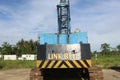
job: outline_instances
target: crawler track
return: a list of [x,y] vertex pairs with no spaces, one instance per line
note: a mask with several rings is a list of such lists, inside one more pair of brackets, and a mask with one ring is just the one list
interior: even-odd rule
[[76,69],[42,69],[42,70],[39,68],[35,68],[31,70],[30,75],[30,80],[103,80],[103,76],[102,69],[98,67],[94,66],[95,67],[91,67],[87,69],[88,68],[81,69],[83,68],[79,69],[80,68]]
[[101,68],[99,67],[94,66],[89,68],[88,69],[90,80],[103,80],[103,73]]
[[35,68],[31,70],[30,75],[30,80],[43,80],[43,76],[42,76],[40,68]]

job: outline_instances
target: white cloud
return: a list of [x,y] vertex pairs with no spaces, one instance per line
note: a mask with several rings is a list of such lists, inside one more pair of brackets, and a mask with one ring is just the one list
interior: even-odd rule
[[[0,43],[4,42],[5,41],[9,42],[14,43],[20,39],[22,38],[27,39],[31,39],[31,38],[35,40],[37,40],[38,33],[34,33],[37,32],[32,30],[35,30],[35,28],[37,28],[40,30],[37,30],[39,32],[48,32],[54,31],[51,29],[56,29],[57,23],[56,18],[57,20],[56,11],[56,3],[59,3],[55,0],[52,0],[51,3],[51,4],[45,0],[31,0],[27,3],[26,7],[25,5],[18,8],[19,9],[14,9],[9,7],[5,5],[0,6],[0,12],[4,13],[5,15],[6,13],[6,16],[10,15],[10,20],[2,20],[1,18],[0,23],[0,36],[1,38]],[[48,26],[49,27],[49,31],[48,30]]]
[[80,8],[75,8],[72,18],[73,28],[79,27],[81,30],[82,31],[87,31],[88,33],[88,37],[90,44],[91,42],[92,50],[99,50],[100,46],[100,44],[105,43],[105,42],[110,44],[113,48],[114,47],[119,44],[120,44],[120,37],[119,39],[120,31],[120,14],[119,16],[120,12],[120,1],[118,0],[104,0],[100,2],[95,5],[93,5],[89,7],[82,9],[83,8],[78,9]]
[[[14,9],[7,6],[3,5],[0,6],[0,12],[1,12],[8,16],[9,19],[7,20],[0,19],[0,44],[5,41],[12,43],[12,44],[16,42],[22,38],[27,39],[32,39],[37,40],[37,37],[39,33],[41,33],[46,32],[44,33],[51,32],[57,32],[57,17],[56,6],[59,2],[59,0],[49,0],[51,1],[45,0],[28,0],[30,1],[26,3],[21,5],[19,8]],[[105,0],[99,1],[93,5],[90,6],[85,8],[82,8],[81,5],[77,6],[75,5],[78,4],[79,4],[79,0],[70,0],[71,2],[71,22],[71,26],[73,30],[78,27],[82,30],[80,31],[87,31],[88,33],[88,40],[91,44],[92,48],[92,50],[99,50],[100,46],[100,44],[105,43],[105,42],[111,44],[111,46],[115,46],[119,44],[120,44],[120,37],[119,39],[120,31],[120,15],[119,17],[120,11],[120,1],[118,0]],[[86,3],[80,3],[84,5]]]

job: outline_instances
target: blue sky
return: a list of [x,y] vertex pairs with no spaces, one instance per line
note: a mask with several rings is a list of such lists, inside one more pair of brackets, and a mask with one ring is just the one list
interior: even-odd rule
[[[39,34],[42,33],[53,33],[57,32],[57,17],[56,6],[59,2],[59,0],[0,0],[0,45],[5,41],[11,43],[9,44],[14,44],[22,38],[24,38],[25,40],[34,39],[32,40],[37,40]],[[105,42],[110,44],[112,48],[113,47],[114,47],[119,44],[120,44],[120,0],[70,0],[71,6],[70,5],[71,11],[71,23],[72,31],[76,30],[75,29],[75,28],[79,28],[82,32],[88,32],[88,40],[91,45],[91,49],[94,50],[99,50],[100,48],[100,44],[105,43]]]

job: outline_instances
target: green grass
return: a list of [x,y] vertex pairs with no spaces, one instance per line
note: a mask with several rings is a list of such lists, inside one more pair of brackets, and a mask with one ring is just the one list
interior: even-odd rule
[[27,68],[34,68],[36,65],[36,61],[29,61],[25,60],[21,61],[17,60],[13,61],[8,60],[6,61],[0,60],[0,70],[13,69]]
[[[119,66],[120,68],[120,54],[119,56],[113,55],[98,55],[98,60],[96,61],[93,55],[92,59],[92,63],[93,65],[97,65],[103,68],[110,68],[115,66],[115,67]],[[36,67],[36,61],[26,61],[28,60],[21,61],[17,60],[13,61],[7,60],[9,61],[0,60],[0,70],[14,69],[27,68],[32,68]]]
[[107,68],[116,67],[120,67],[120,55],[98,55],[98,59],[96,61],[94,57],[92,57],[92,61],[93,65],[97,65],[102,67],[103,68]]

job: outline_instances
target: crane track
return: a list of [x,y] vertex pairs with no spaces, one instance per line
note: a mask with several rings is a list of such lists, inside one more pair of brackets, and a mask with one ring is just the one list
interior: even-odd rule
[[31,68],[30,76],[30,80],[43,80],[43,76],[42,76],[40,68],[33,68],[32,70]]
[[[55,71],[53,68],[53,70],[51,69],[46,70],[42,71],[43,70],[39,68],[35,68],[31,70],[30,75],[30,80],[103,80],[103,73],[101,68],[99,67],[94,66],[92,67],[91,67],[87,69],[72,69],[74,70],[69,69],[65,70],[66,69],[60,70],[59,69]],[[44,71],[44,75],[43,73]]]
[[89,74],[89,76],[90,80],[103,80],[103,73],[101,68],[96,66],[95,66],[88,68]]

